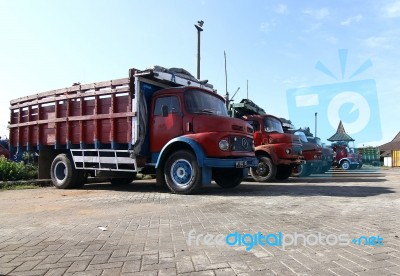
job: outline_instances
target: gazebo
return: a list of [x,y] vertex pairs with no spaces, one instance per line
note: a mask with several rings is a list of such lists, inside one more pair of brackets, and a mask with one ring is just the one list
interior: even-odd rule
[[326,140],[333,142],[348,142],[352,141],[354,142],[355,140],[347,134],[344,128],[342,121],[340,120],[336,133],[328,139]]

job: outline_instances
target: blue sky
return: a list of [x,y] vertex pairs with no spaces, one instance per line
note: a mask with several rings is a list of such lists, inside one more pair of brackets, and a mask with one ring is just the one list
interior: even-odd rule
[[[197,34],[194,25],[199,19],[204,21],[204,30],[201,35],[201,79],[208,79],[221,94],[225,94],[224,50],[227,54],[228,90],[232,93],[240,88],[235,100],[246,98],[246,83],[249,82],[249,98],[265,109],[268,113],[287,118],[292,114],[297,114],[291,119],[297,127],[309,126],[314,132],[314,112],[292,112],[288,92],[298,88],[334,86],[349,81],[373,80],[376,86],[373,92],[377,96],[366,100],[371,108],[370,116],[372,127],[366,128],[359,143],[367,145],[378,145],[391,140],[400,130],[398,122],[400,101],[400,69],[400,0],[374,1],[243,1],[231,0],[209,1],[162,0],[144,1],[18,1],[8,1],[0,0],[0,83],[2,99],[0,106],[0,136],[7,135],[8,107],[11,99],[68,86],[75,82],[88,83],[126,77],[130,67],[142,69],[155,65],[167,67],[182,67],[196,75]],[[335,118],[341,118],[347,126],[355,126],[362,111],[344,106]],[[332,135],[338,122],[328,127],[318,125],[318,135],[324,140]],[[328,106],[321,104],[315,107],[321,125]],[[353,78],[348,77],[368,60],[373,65]],[[315,68],[318,62],[322,63],[337,79],[331,77]],[[338,50],[347,50],[345,69],[341,67]],[[374,129],[382,134],[375,136]]]

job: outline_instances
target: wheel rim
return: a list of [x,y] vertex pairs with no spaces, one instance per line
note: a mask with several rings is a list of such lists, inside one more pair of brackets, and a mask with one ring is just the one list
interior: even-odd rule
[[304,168],[303,164],[299,164],[301,165],[297,165],[294,170],[294,175],[296,176],[300,176],[302,173],[304,169]]
[[346,170],[349,169],[349,163],[347,162],[343,162],[342,167],[342,168]]
[[54,171],[54,175],[57,181],[60,182],[61,182],[66,178],[67,174],[67,168],[64,162],[58,162],[55,166]]
[[269,173],[269,168],[264,162],[260,162],[257,167],[257,170],[256,171],[259,176],[267,176]]
[[189,185],[194,176],[193,175],[193,169],[191,165],[187,160],[183,159],[178,159],[172,164],[170,172],[171,178],[173,182],[177,185],[181,187],[185,187]]

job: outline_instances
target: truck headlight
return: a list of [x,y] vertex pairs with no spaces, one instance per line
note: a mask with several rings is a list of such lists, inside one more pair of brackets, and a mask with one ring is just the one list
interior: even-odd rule
[[219,148],[223,151],[227,151],[229,148],[229,143],[228,141],[223,139],[224,140],[220,140],[219,143]]
[[286,154],[289,154],[287,155],[291,154],[291,149],[287,149],[285,150]]

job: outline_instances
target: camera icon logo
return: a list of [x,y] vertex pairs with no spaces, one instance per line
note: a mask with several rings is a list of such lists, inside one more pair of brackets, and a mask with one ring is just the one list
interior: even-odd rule
[[[317,86],[295,88],[287,90],[287,100],[289,117],[295,125],[301,127],[314,125],[314,114],[318,113],[318,136],[324,139],[335,133],[340,120],[341,120],[347,133],[358,143],[365,143],[379,140],[382,138],[379,107],[378,102],[376,84],[375,80],[369,79],[364,80],[340,82]],[[346,65],[347,50],[339,50],[339,55],[343,78]],[[368,60],[360,66],[358,70],[351,75],[350,79],[364,71],[372,65],[372,61]],[[316,68],[327,75],[337,79],[335,75],[320,62],[318,62]]]

